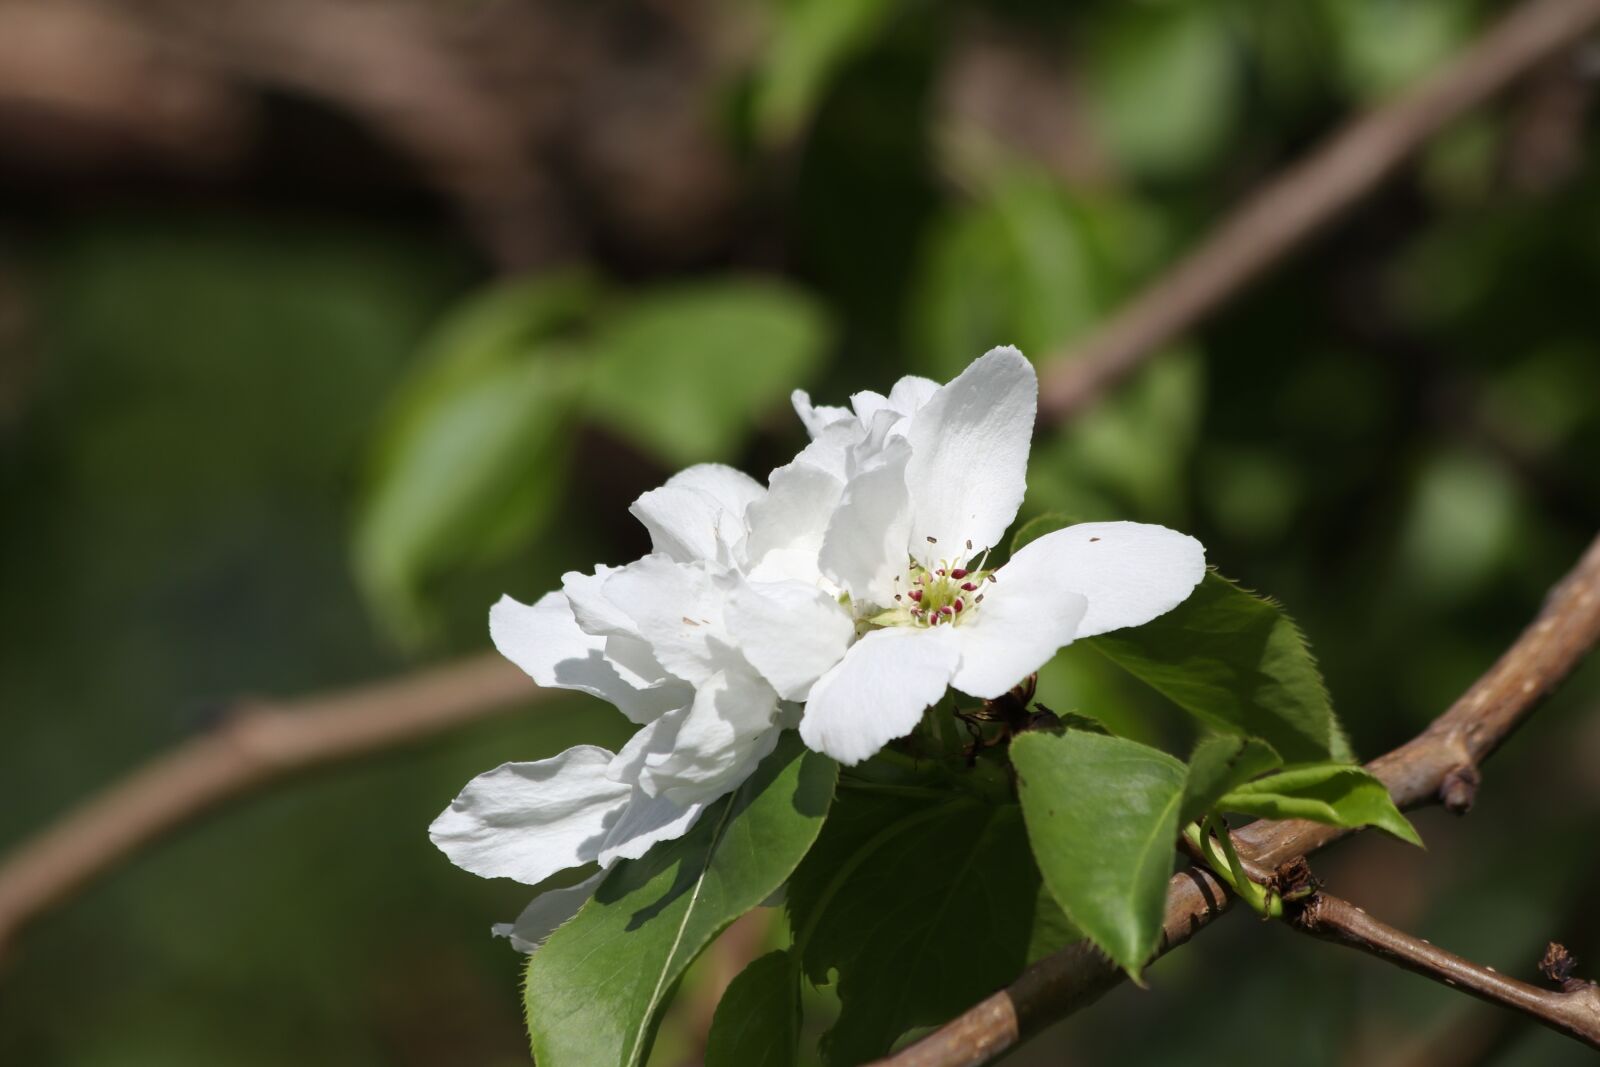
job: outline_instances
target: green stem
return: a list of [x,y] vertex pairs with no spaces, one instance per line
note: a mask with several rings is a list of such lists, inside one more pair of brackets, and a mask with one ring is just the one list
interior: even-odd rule
[[1250,878],[1232,842],[1225,825],[1215,813],[1207,816],[1202,826],[1191,825],[1184,830],[1185,838],[1197,849],[1213,872],[1256,912],[1264,917],[1277,918],[1282,916],[1282,900],[1278,893],[1256,882]]

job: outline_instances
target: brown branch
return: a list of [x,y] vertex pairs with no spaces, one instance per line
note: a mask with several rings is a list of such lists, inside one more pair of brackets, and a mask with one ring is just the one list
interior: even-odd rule
[[1185,332],[1377,185],[1436,132],[1576,42],[1600,21],[1600,0],[1528,0],[1444,68],[1400,96],[1350,123],[1319,149],[1260,190],[1197,247],[1103,325],[1051,363],[1040,383],[1040,417],[1058,421],[1078,412],[1144,362],[1157,349]]
[[[1495,664],[1458,701],[1418,737],[1367,765],[1403,808],[1450,801],[1459,812],[1469,805],[1479,766],[1573,669],[1600,639],[1600,537],[1596,537],[1570,573],[1553,588],[1539,614]],[[1034,1032],[1091,1003],[1122,980],[1123,974],[1087,945],[1079,943],[1035,963],[1013,983],[913,1045],[879,1063],[896,1067],[972,1067],[986,1063]],[[1193,934],[1227,909],[1232,900],[1222,882],[1206,870],[1194,868],[1179,872],[1169,884],[1159,956],[1186,942]],[[1349,831],[1305,822],[1261,822],[1236,833],[1235,844],[1251,863],[1270,868],[1323,847]]]
[[[213,733],[185,744],[111,787],[15,850],[0,866],[0,947],[29,920],[114,866],[144,844],[210,808],[293,770],[354,756],[472,721],[539,692],[510,667],[488,657],[348,692],[244,713]],[[1041,416],[1058,419],[1081,409],[1132,368],[1153,348],[1188,327],[1345,205],[1371,187],[1431,133],[1573,41],[1600,19],[1600,0],[1531,0],[1435,78],[1350,127],[1330,145],[1283,176],[1072,354],[1047,366],[1041,383]],[[1477,762],[1505,733],[1477,733],[1478,711],[1517,719],[1571,667],[1552,660],[1543,674],[1522,674],[1514,663],[1498,685],[1491,674],[1467,695],[1492,707],[1466,710],[1445,735],[1428,734],[1372,766],[1409,803],[1421,803],[1447,785],[1456,805],[1469,803]],[[969,1032],[975,1056],[1010,1046],[1022,1031],[1074,1008],[1116,984],[1120,977],[1089,952],[1071,949],[1036,964],[1011,987],[938,1033]],[[1163,952],[1176,946],[1228,904],[1220,884],[1202,872],[1179,875],[1170,890]],[[1241,847],[1265,864],[1308,851],[1333,839],[1327,828],[1292,824],[1281,839],[1268,830],[1240,834]],[[291,81],[316,88],[338,63],[323,50],[310,49]],[[1564,627],[1561,635],[1525,635],[1511,653],[1544,649],[1559,660],[1557,644],[1578,632]],[[375,96],[367,104],[387,116],[397,100]],[[905,1063],[983,1062],[979,1059],[908,1059]],[[252,52],[242,45],[232,53],[245,63]],[[1534,691],[1518,692],[1524,678],[1533,679]]]
[[[1543,989],[1496,972],[1380,922],[1349,902],[1317,891],[1303,903],[1286,909],[1285,919],[1292,928],[1319,939],[1352,948],[1432,980],[1456,988],[1478,999],[1517,1011],[1557,1031],[1600,1050],[1600,986],[1568,978],[1562,981],[1562,990]],[[1560,946],[1550,945],[1552,953]]]
[[502,709],[548,696],[516,668],[495,654],[484,654],[397,679],[278,704],[244,703],[215,728],[172,749],[87,801],[14,850],[0,866],[0,955],[18,930],[145,845],[201,813],[264,784],[303,769],[418,739],[480,719]]

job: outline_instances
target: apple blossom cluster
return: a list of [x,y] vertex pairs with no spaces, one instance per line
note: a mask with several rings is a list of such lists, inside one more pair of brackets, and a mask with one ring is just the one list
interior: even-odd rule
[[[506,596],[490,610],[490,631],[497,648],[542,685],[580,690],[608,700],[641,729],[617,752],[581,745],[547,760],[503,765],[474,779],[430,827],[433,840],[456,864],[474,873],[534,884],[569,868],[639,857],[654,844],[686,833],[707,806],[737,787],[775,746],[781,730],[797,727],[805,744],[850,766],[910,732],[950,687],[981,700],[1005,694],[1073,640],[1146,622],[1183,602],[1204,574],[1204,551],[1197,540],[1162,527],[1128,522],[1084,523],[1041,536],[994,568],[988,560],[1021,506],[1037,403],[1035,370],[1015,348],[986,353],[947,385],[906,376],[886,395],[858,392],[848,408],[815,405],[800,391],[793,403],[812,440],[792,462],[773,471],[766,486],[724,465],[693,466],[638,499],[630,510],[650,533],[652,552],[631,564],[564,575],[561,587],[527,606]],[[542,894],[507,933],[526,951],[577,908],[592,885]]]

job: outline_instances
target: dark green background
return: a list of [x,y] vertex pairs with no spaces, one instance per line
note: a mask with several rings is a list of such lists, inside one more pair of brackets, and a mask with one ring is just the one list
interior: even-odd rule
[[[786,282],[826,337],[749,400],[726,383],[759,377],[767,352],[752,344],[748,371],[708,377],[692,344],[647,352],[694,440],[672,440],[673,418],[643,429],[626,376],[600,375],[558,443],[495,456],[541,504],[487,560],[459,546],[491,540],[489,517],[464,519],[451,548],[420,558],[408,606],[364,596],[353,560],[391,402],[417,368],[440,317],[489,286],[490,266],[445,208],[422,194],[366,204],[335,183],[281,182],[269,151],[233,185],[205,192],[119,173],[54,175],[0,157],[0,280],[10,307],[0,351],[0,849],[18,841],[87,793],[212,723],[240,695],[299,695],[483,647],[486,607],[501,590],[532,599],[569,567],[627,560],[644,546],[625,504],[701,447],[702,420],[735,428],[715,456],[761,475],[801,442],[781,396],[797,384],[832,402],[910,371],[946,377],[990,345],[1015,342],[1036,358],[1084,332],[1263,180],[1358,107],[1433,66],[1499,10],[1497,5],[1369,0],[1054,5],[1011,3],[885,6],[830,51],[794,12],[784,32],[819,86],[791,139],[760,103],[780,66],[769,52],[729,74],[703,104],[737,175],[743,231],[685,257],[597,238],[581,254],[605,294],[560,359],[599,363],[606,325],[671,284],[766,276]],[[1358,753],[1369,758],[1410,737],[1492,662],[1600,524],[1600,161],[1594,118],[1579,117],[1573,166],[1534,184],[1512,180],[1526,92],[1445,132],[1399,177],[1072,427],[1037,440],[1027,510],[1164,522],[1197,534],[1223,572],[1281,600],[1307,630]],[[526,891],[456,871],[427,843],[425,825],[471,775],[509,758],[538,758],[579,740],[618,744],[627,724],[599,702],[577,697],[275,785],[153,846],[25,933],[0,965],[0,1062],[30,1066],[524,1063],[515,953],[486,930],[522,907]],[[1461,1063],[1580,1064],[1590,1054],[1415,978],[1237,914],[1153,969],[1150,992],[1125,987],[1017,1055],[1018,1064],[1393,1064],[1446,1027],[1504,1051]],[[1470,820],[1420,813],[1427,854],[1369,833],[1317,863],[1329,886],[1382,917],[1525,978],[1548,938],[1561,938],[1600,976],[1600,936],[1588,907],[1600,883],[1600,677],[1591,665],[1495,759]],[[938,88],[976,33],[1020,41],[1060,69],[1099,163],[1068,174],[1017,146],[962,148]],[[1068,654],[1040,695],[1057,709],[1083,708],[1137,737],[1184,745],[1179,717]],[[664,1024],[659,1063],[691,1062],[695,1021],[680,1013]],[[322,120],[305,100],[272,119],[286,127]]]

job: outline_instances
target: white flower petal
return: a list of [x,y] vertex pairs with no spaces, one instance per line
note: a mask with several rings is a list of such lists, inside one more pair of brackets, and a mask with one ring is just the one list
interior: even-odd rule
[[907,486],[907,468],[915,458],[904,439],[897,439],[886,445],[886,457],[881,466],[852,478],[827,528],[818,562],[823,573],[861,605],[889,606],[893,601],[896,579],[903,579],[907,569],[906,547],[912,520],[910,495]]
[[577,746],[549,759],[528,763],[508,763],[474,778],[430,826],[430,838],[457,866],[485,877],[505,877],[535,885],[558,871],[596,861],[608,832],[624,813],[633,787],[610,780],[605,772],[613,753],[594,746]]
[[785,700],[805,701],[815,680],[840,660],[856,634],[851,615],[835,598],[813,585],[798,580],[768,583],[748,583],[735,592],[730,602],[727,618],[729,630],[743,654]]
[[752,753],[775,742],[774,721],[779,701],[771,687],[741,660],[698,687],[693,702],[640,731],[643,744],[628,743],[607,772],[612,778],[627,777],[631,770],[640,788],[651,796],[664,796],[680,805],[714,799],[740,783],[753,765]]
[[648,722],[686,699],[686,687],[675,679],[639,686],[640,676],[630,671],[625,675],[606,654],[608,639],[588,634],[579,628],[565,594],[551,591],[530,607],[505,595],[490,611],[490,633],[496,648],[542,686],[572,689],[586,692],[611,702],[633,722]]
[[969,603],[966,614],[952,629],[960,641],[961,663],[950,684],[963,692],[985,699],[1001,696],[1047,662],[1057,650],[1074,639],[1089,602],[1073,589],[1046,553],[1029,553],[1030,543],[996,573],[997,582],[982,585],[983,603]]
[[[798,460],[771,472],[767,494],[750,505],[746,515],[749,531],[745,546],[746,573],[758,570],[772,553],[785,553],[784,571],[798,569],[797,579],[814,581],[819,575],[816,564],[829,518],[837,505],[844,488],[842,479],[826,470]],[[811,557],[809,569],[803,565],[807,553]]]
[[904,376],[891,389],[888,400],[891,407],[898,412],[907,416],[915,414],[933,397],[940,387],[939,383],[927,378],[918,376]]
[[524,909],[512,923],[493,924],[491,931],[494,936],[506,937],[519,952],[531,953],[538,949],[558,927],[573,917],[592,895],[607,873],[602,870],[587,878],[570,886],[548,890],[537,895]]
[[749,505],[764,495],[765,490],[757,481],[734,469],[720,464],[699,464],[676,474],[659,488],[642,494],[628,509],[649,530],[654,551],[682,563],[706,559],[728,564],[745,537],[744,514]]
[[663,556],[651,555],[619,569],[608,576],[604,588],[606,596],[633,620],[642,638],[647,641],[656,658],[673,675],[699,687],[721,668],[716,662],[720,650],[730,645],[723,623],[724,583],[702,566],[674,562]]
[[1129,522],[1084,523],[1050,533],[1025,546],[997,575],[1004,582],[1010,569],[1025,556],[1048,559],[1048,567],[1061,574],[1063,585],[1087,596],[1088,610],[1077,630],[1078,639],[1144,623],[1173,609],[1187,598],[1206,573],[1204,547],[1195,538],[1158,525]]
[[752,503],[767,492],[760,482],[741,471],[723,464],[704,463],[692,466],[674,475],[665,483],[665,487],[693,489],[707,494],[714,498],[728,514],[741,517]]
[[636,789],[620,816],[610,828],[598,856],[599,863],[607,867],[621,859],[636,859],[642,856],[656,843],[680,837],[691,829],[705,808],[705,803],[680,805],[665,797],[651,797]]
[[813,405],[807,391],[796,389],[791,395],[791,402],[797,414],[810,435],[815,438],[827,427],[833,424],[852,417],[850,410],[842,407]]
[[1031,365],[1014,347],[992,349],[935,394],[914,417],[907,432],[913,451],[906,478],[912,490],[911,552],[927,564],[971,558],[965,541],[973,542],[973,553],[996,545],[1013,520],[1024,495],[1027,462],[1037,407],[1037,378]]
[[925,628],[892,628],[873,631],[854,644],[841,662],[814,685],[801,721],[800,734],[808,746],[850,766],[873,755],[889,741],[912,732],[928,706],[942,698],[960,658],[958,639],[950,627]]

